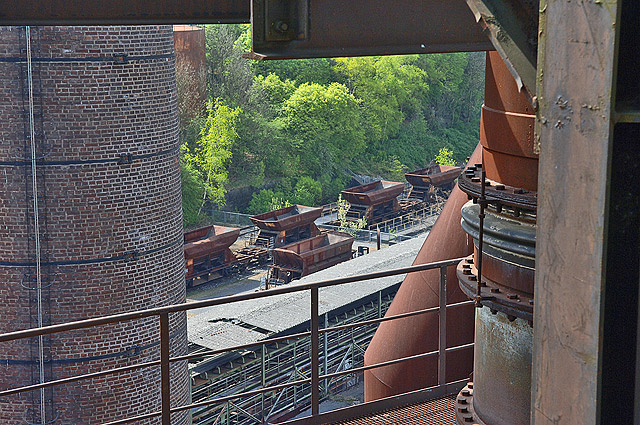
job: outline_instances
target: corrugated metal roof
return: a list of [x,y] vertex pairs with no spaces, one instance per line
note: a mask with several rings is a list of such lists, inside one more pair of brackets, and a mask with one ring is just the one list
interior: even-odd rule
[[[215,350],[258,341],[266,338],[271,334],[278,334],[308,322],[310,315],[310,296],[309,291],[300,292],[212,307],[204,310],[199,310],[187,322],[189,341],[204,347]],[[412,264],[426,237],[426,233],[418,237],[351,260],[302,278],[294,283],[306,283],[408,266]],[[403,281],[405,275],[389,277],[319,289],[319,313],[323,314],[334,310]]]

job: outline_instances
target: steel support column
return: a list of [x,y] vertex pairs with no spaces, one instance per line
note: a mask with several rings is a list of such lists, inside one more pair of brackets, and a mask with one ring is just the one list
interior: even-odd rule
[[[629,181],[613,187],[611,177],[617,175],[626,166],[622,156],[613,155],[619,149],[638,152],[637,143],[615,137],[615,92],[618,33],[624,21],[620,20],[620,1],[588,2],[572,2],[541,0],[540,13],[537,88],[539,106],[536,131],[540,148],[537,242],[536,259],[532,393],[532,424],[577,425],[631,423],[625,412],[632,412],[633,401],[622,410],[614,403],[606,404],[608,396],[626,397],[624,386],[615,380],[624,377],[619,368],[627,367],[626,375],[633,375],[634,361],[609,369],[617,361],[606,352],[626,344],[625,334],[635,355],[635,333],[637,316],[626,315],[626,330],[610,326],[626,311],[615,311],[615,299],[625,305],[625,296],[637,302],[638,268],[626,270],[614,265],[620,249],[611,251],[621,233],[613,218],[619,219],[615,198],[617,192],[625,192],[636,183]],[[637,261],[638,252],[636,228],[636,245],[627,246],[628,254]],[[634,279],[635,290],[626,291],[625,273]],[[616,333],[617,341],[606,344],[608,328]],[[637,217],[637,207],[627,204],[632,217]],[[632,384],[626,391],[634,395]],[[638,25],[629,23],[635,33]],[[619,293],[623,287],[627,295]]]

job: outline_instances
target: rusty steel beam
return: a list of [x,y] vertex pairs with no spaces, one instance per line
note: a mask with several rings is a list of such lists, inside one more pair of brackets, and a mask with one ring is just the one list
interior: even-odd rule
[[312,2],[308,0],[252,0],[253,53],[249,56],[255,59],[274,59],[422,53],[493,50],[493,46],[463,0],[355,0],[351,1],[329,0]]
[[13,0],[0,2],[0,25],[83,25],[106,24],[160,24],[205,23],[248,23],[250,19],[250,0],[184,0],[180,1],[170,0],[110,0],[94,1],[72,0]]
[[538,15],[539,0],[466,0],[477,21],[488,30],[488,35],[496,49],[500,54],[517,83],[519,89],[525,88],[531,98],[535,93],[536,85],[535,81],[537,61]]
[[[606,270],[609,259],[608,245],[617,243],[609,217],[617,215],[609,203],[612,197],[634,185],[635,178],[613,188],[610,176],[626,166],[620,157],[617,163],[613,155],[616,145],[613,121],[615,110],[616,53],[620,26],[619,9],[621,1],[591,2],[566,2],[542,0],[540,7],[540,34],[538,58],[538,105],[536,135],[539,139],[540,153],[536,262],[532,388],[532,425],[583,425],[632,423],[631,420],[602,420],[601,416],[633,412],[633,402],[625,403],[624,409],[603,404],[605,397],[623,399],[634,389],[605,385],[607,380],[633,375],[633,360],[629,363],[618,361],[620,370],[607,374],[607,350],[618,349],[618,354],[625,354],[619,347],[626,339],[618,336],[608,347],[606,330],[615,316],[623,318],[628,340],[635,346],[635,317],[624,316],[624,309],[616,309],[616,303],[626,304],[626,299],[637,299],[637,269],[618,267]],[[611,299],[623,277],[636,275],[635,290]],[[637,256],[637,246],[621,241],[629,257]],[[637,34],[637,21],[629,28]],[[608,301],[613,303],[611,312],[607,311]],[[626,144],[637,152],[637,144]],[[613,281],[610,272],[619,275]]]

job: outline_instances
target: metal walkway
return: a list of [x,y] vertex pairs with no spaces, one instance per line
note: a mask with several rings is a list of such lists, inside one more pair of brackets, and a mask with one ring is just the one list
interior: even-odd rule
[[331,425],[379,425],[386,424],[403,425],[401,424],[414,425],[422,424],[429,425],[455,425],[455,395],[422,402],[374,413],[358,418],[345,421],[332,422]]

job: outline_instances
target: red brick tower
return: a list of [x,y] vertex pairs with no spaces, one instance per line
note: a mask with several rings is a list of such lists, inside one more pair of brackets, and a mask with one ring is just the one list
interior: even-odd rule
[[[0,333],[182,302],[185,295],[180,179],[178,156],[175,73],[172,28],[168,26],[109,26],[99,27],[0,27],[0,247]],[[71,376],[159,359],[159,320],[153,318],[65,333],[0,345],[0,388],[5,389]],[[42,423],[97,424],[160,410],[159,367],[153,367],[86,380],[0,399],[0,424]],[[186,363],[172,365],[172,405],[185,404],[189,398]],[[171,316],[171,356],[186,354],[186,317],[182,314]],[[173,424],[187,423],[187,414],[173,416]],[[35,147],[35,179],[31,155]]]

